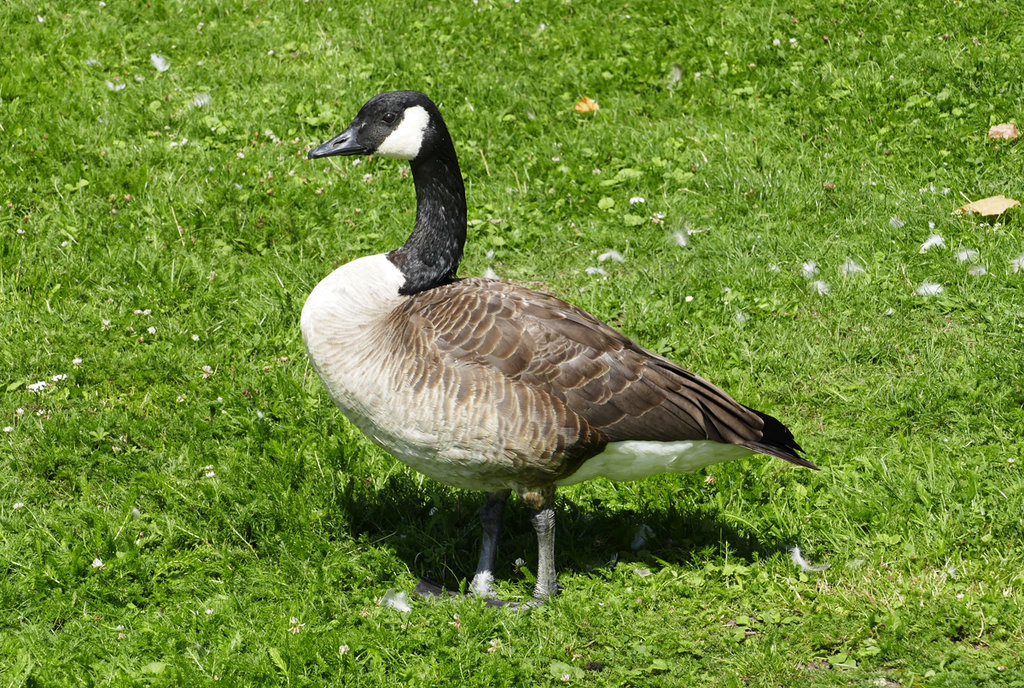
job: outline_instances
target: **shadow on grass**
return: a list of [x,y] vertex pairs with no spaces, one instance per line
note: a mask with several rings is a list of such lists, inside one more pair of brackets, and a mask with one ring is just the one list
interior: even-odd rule
[[[667,564],[681,569],[702,568],[710,560],[747,564],[776,555],[794,541],[788,533],[781,537],[743,531],[722,520],[713,506],[698,504],[688,510],[674,507],[604,508],[598,499],[579,505],[560,493],[557,505],[556,565],[561,573],[607,576],[620,564],[637,563],[655,570]],[[427,479],[420,484],[404,475],[392,475],[381,484],[353,475],[337,493],[336,507],[348,516],[349,535],[362,542],[388,548],[407,565],[412,575],[426,577],[456,591],[473,575],[482,538],[477,511],[486,499],[484,493],[452,489]],[[496,579],[512,582],[525,580],[513,563],[521,557],[530,571],[536,571],[536,541],[529,520],[529,509],[513,496],[509,501],[496,564]],[[646,534],[644,545],[636,541],[640,532]]]

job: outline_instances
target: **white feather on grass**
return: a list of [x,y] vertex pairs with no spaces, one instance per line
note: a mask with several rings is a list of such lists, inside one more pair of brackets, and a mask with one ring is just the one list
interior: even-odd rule
[[955,255],[956,260],[961,263],[973,261],[979,256],[979,252],[977,250],[969,249],[964,249],[957,252]]
[[501,279],[498,274],[494,271],[492,267],[488,266],[485,271],[483,275],[484,278],[489,279],[499,280]]
[[934,296],[943,293],[944,289],[942,285],[928,281],[924,281],[914,292],[916,296]]
[[890,217],[889,223],[892,228],[897,229],[902,228],[906,223],[897,216]]
[[210,104],[212,99],[209,93],[198,93],[193,97],[191,102],[194,107],[204,107]]
[[164,72],[168,70],[170,66],[168,60],[163,56],[157,53],[152,53],[150,56],[150,60],[153,67],[159,72]]
[[816,280],[811,283],[811,287],[820,295],[827,295],[830,291],[830,287],[828,283],[824,281],[820,280]]
[[802,555],[799,546],[793,546],[789,552],[794,565],[798,566],[803,572],[819,572],[829,568],[830,564],[826,563],[818,565],[814,565],[807,561]]
[[673,232],[671,239],[680,247],[686,247],[688,244],[688,236],[686,232],[677,230],[678,231]]
[[603,262],[609,260],[616,262],[624,262],[623,256],[616,250],[612,249],[607,251],[603,253],[598,256],[598,261]]
[[968,274],[975,277],[980,276],[987,274],[987,268],[983,265],[977,264],[971,266],[968,270]]
[[841,274],[845,277],[859,273],[864,273],[865,271],[864,267],[851,258],[847,258],[845,262],[841,265],[840,270]]
[[397,591],[393,589],[389,589],[379,601],[380,605],[390,607],[400,612],[407,613],[411,611],[411,606],[406,593]]
[[607,272],[603,268],[599,267],[592,266],[588,266],[585,270],[586,273],[592,275],[607,275]]
[[945,247],[945,242],[943,237],[937,234],[931,234],[922,244],[919,251],[920,253],[924,253],[934,247]]
[[1024,252],[1008,262],[1012,273],[1018,273],[1024,270]]
[[651,540],[655,537],[655,533],[649,525],[645,524],[641,524],[641,525],[634,534],[631,544],[631,550],[636,551],[646,548]]
[[801,265],[801,275],[809,280],[818,274],[818,267],[816,262],[812,260],[808,260]]

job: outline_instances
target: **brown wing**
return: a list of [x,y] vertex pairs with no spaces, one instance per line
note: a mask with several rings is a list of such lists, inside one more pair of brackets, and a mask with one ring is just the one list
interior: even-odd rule
[[796,453],[800,449],[787,429],[776,419],[743,406],[717,387],[666,359],[640,347],[593,316],[561,299],[505,282],[472,278],[416,294],[403,306],[401,315],[410,325],[406,332],[428,333],[447,366],[481,367],[500,372],[517,399],[526,394],[532,414],[523,420],[541,437],[554,438],[562,430],[556,455],[571,453],[578,463],[601,450],[606,442],[625,440],[708,440],[737,444],[805,466],[814,466]]

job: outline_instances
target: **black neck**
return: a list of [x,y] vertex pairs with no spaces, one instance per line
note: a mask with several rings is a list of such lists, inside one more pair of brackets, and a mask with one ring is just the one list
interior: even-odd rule
[[446,131],[429,154],[411,162],[411,167],[416,191],[417,205],[416,226],[404,245],[388,254],[390,259],[402,272],[407,279],[398,292],[405,294],[412,294],[454,281],[466,240],[466,201],[463,181],[453,145]]

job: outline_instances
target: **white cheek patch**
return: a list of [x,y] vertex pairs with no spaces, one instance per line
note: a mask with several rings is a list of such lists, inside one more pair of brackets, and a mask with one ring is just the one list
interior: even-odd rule
[[416,105],[405,110],[401,121],[397,128],[379,145],[375,153],[385,157],[408,160],[413,160],[418,154],[422,145],[425,131],[429,120],[429,114],[422,106]]

